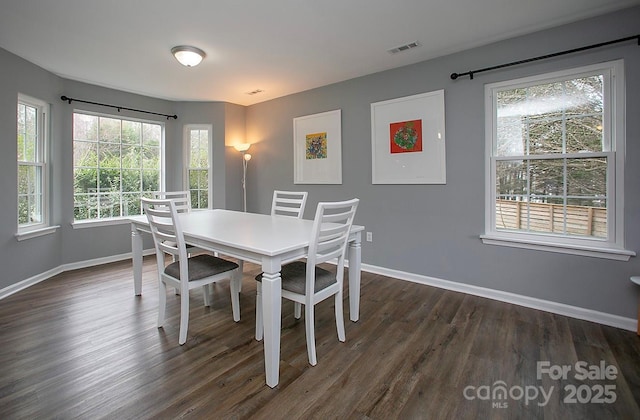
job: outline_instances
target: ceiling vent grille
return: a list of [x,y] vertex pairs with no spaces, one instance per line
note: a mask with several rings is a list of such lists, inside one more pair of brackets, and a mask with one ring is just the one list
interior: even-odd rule
[[418,41],[415,41],[410,43],[393,48],[388,50],[388,52],[392,54],[396,54],[402,52],[418,47],[421,45]]

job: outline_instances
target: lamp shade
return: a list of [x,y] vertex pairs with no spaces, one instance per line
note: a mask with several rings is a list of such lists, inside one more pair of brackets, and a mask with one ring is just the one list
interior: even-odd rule
[[189,67],[193,67],[199,64],[206,55],[203,51],[195,47],[189,46],[176,46],[171,49],[172,53],[179,62],[183,65]]
[[241,152],[245,152],[250,148],[251,144],[249,143],[242,143],[241,144],[237,144],[233,147],[238,151]]

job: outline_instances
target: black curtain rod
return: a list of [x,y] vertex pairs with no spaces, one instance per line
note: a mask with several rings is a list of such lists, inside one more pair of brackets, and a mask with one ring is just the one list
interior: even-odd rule
[[125,110],[132,111],[149,114],[157,115],[166,117],[168,121],[168,119],[172,118],[177,120],[177,115],[171,115],[143,110],[136,109],[119,106],[101,103],[83,100],[68,97],[63,95],[60,100],[67,101],[70,105],[74,101],[84,103],[96,105],[113,108],[117,109],[118,111]]
[[640,45],[640,35],[637,35],[615,40],[587,46],[564,51],[545,55],[513,62],[471,71],[463,73],[453,73],[449,76],[454,80],[462,76],[470,76],[473,80],[474,74],[478,73],[512,66],[545,59],[582,51],[590,49],[597,48],[617,43],[629,41],[634,39],[638,39],[638,45]]

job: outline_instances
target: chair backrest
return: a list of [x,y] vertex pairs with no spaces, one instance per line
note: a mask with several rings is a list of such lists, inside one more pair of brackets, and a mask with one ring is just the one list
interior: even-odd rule
[[178,215],[177,205],[173,199],[156,199],[142,198],[141,200],[143,209],[149,222],[151,232],[154,240],[158,262],[158,267],[164,267],[164,253],[170,254],[180,261],[187,261],[187,252]]
[[307,259],[307,294],[314,290],[313,277],[316,265],[336,258],[338,259],[337,272],[337,279],[341,284],[342,280],[347,243],[359,200],[358,198],[349,200],[337,202],[320,202],[317,207]]
[[173,200],[176,206],[178,213],[186,212],[190,211],[192,207],[191,202],[191,196],[190,191],[156,191],[152,193],[152,199],[169,199]]
[[308,194],[307,192],[289,191],[274,190],[271,211],[271,215],[283,215],[302,218]]

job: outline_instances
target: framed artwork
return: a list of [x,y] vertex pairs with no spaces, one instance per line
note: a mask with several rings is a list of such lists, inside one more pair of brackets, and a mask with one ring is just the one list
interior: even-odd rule
[[294,130],[294,184],[342,184],[341,145],[341,110],[336,110],[307,116],[293,118]]
[[432,92],[404,97],[371,104],[372,148],[372,184],[446,184],[444,89]]

